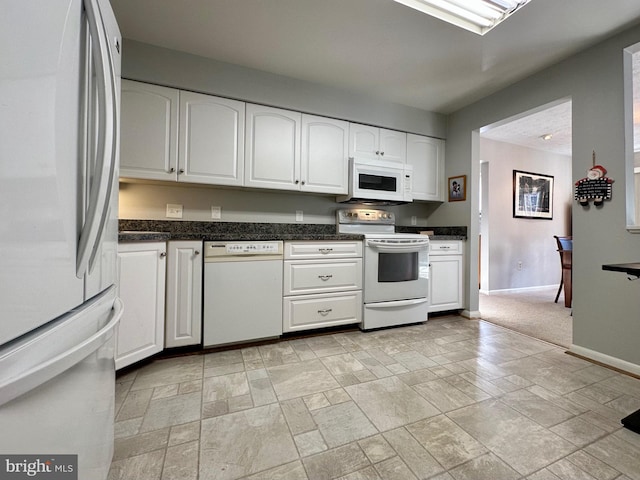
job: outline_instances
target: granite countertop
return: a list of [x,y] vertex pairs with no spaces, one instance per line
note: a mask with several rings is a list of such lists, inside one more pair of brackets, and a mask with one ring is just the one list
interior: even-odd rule
[[[156,220],[119,220],[119,242],[167,241],[172,240],[236,241],[271,240],[314,240],[318,241],[353,240],[362,240],[364,236],[357,234],[338,234],[334,224],[288,224],[266,223],[221,222],[176,221]],[[416,233],[427,230],[433,230],[435,234],[428,237],[434,240],[466,240],[466,227],[407,227],[397,226],[396,231],[400,233]]]

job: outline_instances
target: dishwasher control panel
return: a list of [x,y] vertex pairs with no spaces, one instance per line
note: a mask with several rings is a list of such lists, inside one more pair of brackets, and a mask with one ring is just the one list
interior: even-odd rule
[[283,252],[283,241],[260,241],[256,242],[250,241],[231,241],[229,242],[205,242],[205,258],[216,257],[251,256],[260,256],[265,255],[274,256],[281,256]]

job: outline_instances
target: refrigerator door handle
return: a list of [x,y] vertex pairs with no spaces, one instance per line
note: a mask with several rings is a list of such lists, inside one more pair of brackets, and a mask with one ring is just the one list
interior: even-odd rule
[[66,351],[23,372],[18,376],[8,379],[0,385],[0,406],[26,393],[62,373],[88,356],[109,340],[122,316],[123,312],[123,302],[117,297],[114,302],[110,318],[106,325],[93,335]]
[[115,70],[109,47],[109,41],[97,0],[84,0],[89,30],[91,35],[97,76],[101,81],[97,86],[99,105],[98,109],[100,129],[98,133],[96,167],[96,174],[92,180],[88,211],[80,236],[76,268],[76,275],[81,278],[92,269],[108,216],[109,202],[116,181],[117,169],[116,161],[117,155],[117,104]]

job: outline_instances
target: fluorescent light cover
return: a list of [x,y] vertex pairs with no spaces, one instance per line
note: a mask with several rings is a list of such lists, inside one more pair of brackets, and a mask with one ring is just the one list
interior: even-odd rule
[[412,8],[478,34],[483,35],[503,21],[531,0],[393,0],[399,3]]

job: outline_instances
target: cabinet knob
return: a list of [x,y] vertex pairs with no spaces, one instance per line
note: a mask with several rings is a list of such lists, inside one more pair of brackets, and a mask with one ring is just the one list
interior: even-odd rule
[[184,169],[180,169],[178,173],[180,174],[184,174],[185,172],[185,170]]
[[169,173],[173,173],[175,172],[175,168],[173,167],[171,167],[168,172]]
[[294,183],[297,185],[298,183],[299,185],[299,180],[296,179]]
[[376,151],[375,153],[376,155],[380,155],[380,151]]
[[167,254],[165,253],[167,252],[162,252],[159,254],[160,258],[165,258]]
[[302,185],[306,185],[304,184],[307,182],[303,181],[301,183]]
[[381,156],[384,156],[384,153],[386,152],[382,151],[380,153]]
[[200,254],[200,251],[199,250],[195,250],[194,252],[194,256],[195,254],[196,256]]

